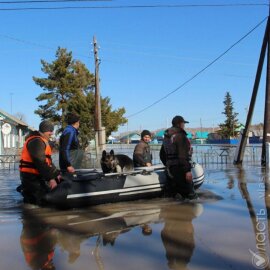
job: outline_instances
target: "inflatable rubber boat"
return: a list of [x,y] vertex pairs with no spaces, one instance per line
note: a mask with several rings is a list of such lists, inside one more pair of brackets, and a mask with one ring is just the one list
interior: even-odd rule
[[[129,172],[115,173],[111,173],[105,174],[101,171],[93,169],[85,169],[77,170],[75,174],[69,174],[63,175],[64,180],[51,192],[45,195],[43,199],[45,205],[49,205],[54,207],[67,208],[79,207],[107,203],[140,199],[159,197],[164,193],[166,185],[168,182],[168,177],[164,166],[160,165],[155,165],[151,167],[141,167]],[[197,163],[192,163],[192,169],[193,181],[195,189],[199,188],[202,184],[204,180],[204,172],[202,167]]]

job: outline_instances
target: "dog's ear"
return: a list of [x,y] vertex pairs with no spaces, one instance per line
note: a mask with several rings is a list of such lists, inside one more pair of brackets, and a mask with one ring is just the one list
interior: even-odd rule
[[105,150],[103,150],[102,155],[102,159],[104,160],[106,156],[106,154],[107,154]]
[[110,156],[111,154],[114,158],[114,152],[113,148],[110,152]]

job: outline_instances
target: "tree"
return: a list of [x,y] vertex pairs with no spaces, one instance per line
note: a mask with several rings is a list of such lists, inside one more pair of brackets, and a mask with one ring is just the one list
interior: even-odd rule
[[238,122],[238,118],[237,120],[238,113],[234,112],[234,109],[232,100],[231,96],[229,92],[226,92],[225,98],[223,102],[224,106],[224,112],[222,112],[226,117],[225,122],[220,124],[219,125],[220,128],[219,133],[222,137],[222,138],[226,138],[235,137],[238,133],[237,129],[241,126],[240,125]]
[[[65,118],[68,112],[77,113],[80,117],[81,122],[80,129],[80,138],[83,148],[87,146],[89,141],[94,138],[94,110],[95,106],[94,97],[94,76],[86,67],[82,62],[73,59],[72,52],[67,52],[67,50],[59,47],[56,52],[56,58],[51,64],[41,59],[42,71],[48,76],[44,78],[33,77],[34,82],[41,87],[44,92],[37,97],[36,100],[42,103],[35,112],[37,114],[43,119],[49,119],[58,126],[56,133],[60,133],[66,125]],[[119,125],[127,122],[127,118],[122,117],[126,110],[122,107],[114,112],[109,104],[110,98],[101,99],[101,109],[104,113],[101,115],[106,119],[114,119],[111,121],[104,121],[103,124],[106,129],[106,134],[110,136],[110,132],[117,130]]]
[[16,112],[14,116],[20,120],[24,122],[27,122],[27,119],[24,113],[18,112],[17,113]]
[[68,105],[72,100],[88,92],[94,84],[94,77],[81,62],[72,60],[72,53],[66,51],[68,50],[58,47],[56,54],[56,60],[51,63],[41,60],[42,68],[43,72],[48,75],[47,78],[42,78],[32,77],[36,84],[43,88],[44,93],[40,94],[36,99],[38,101],[46,103],[38,106],[40,108],[35,111],[42,119],[50,119],[55,123],[62,127],[65,122],[65,116],[68,111]]

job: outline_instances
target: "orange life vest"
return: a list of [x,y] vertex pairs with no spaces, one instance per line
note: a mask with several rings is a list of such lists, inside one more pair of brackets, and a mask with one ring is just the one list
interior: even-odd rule
[[22,248],[27,264],[32,268],[37,269],[36,266],[39,266],[38,269],[42,269],[52,261],[54,254],[54,247],[53,243],[54,243],[52,236],[52,230],[41,232],[40,233],[40,234],[35,235],[34,236],[32,232],[29,236],[27,231],[26,229],[26,233],[22,234],[20,239]]
[[49,144],[48,140],[47,140],[41,136],[39,136],[33,135],[35,136],[31,136],[26,140],[22,151],[20,163],[20,171],[23,172],[35,174],[40,174],[38,170],[37,170],[30,154],[27,148],[28,142],[33,139],[36,138],[40,138],[44,143],[46,147],[45,148],[46,163],[50,166],[52,165],[52,157],[51,159],[52,152],[51,148]]

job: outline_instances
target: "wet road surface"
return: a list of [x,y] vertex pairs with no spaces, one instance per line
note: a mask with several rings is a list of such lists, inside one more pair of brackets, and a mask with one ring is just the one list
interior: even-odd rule
[[216,165],[205,169],[205,181],[199,192],[199,200],[192,202],[184,202],[169,198],[160,198],[123,203],[118,203],[65,211],[23,205],[20,195],[14,190],[19,183],[19,176],[17,172],[4,170],[0,171],[0,228],[1,238],[0,269],[53,269],[62,270],[107,269],[111,270],[118,269],[221,269],[270,269],[268,261],[269,250],[270,183],[268,173],[258,166],[253,165],[241,168],[230,165]]

